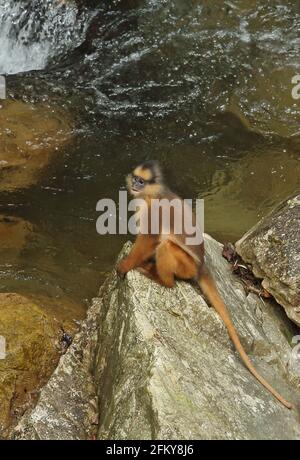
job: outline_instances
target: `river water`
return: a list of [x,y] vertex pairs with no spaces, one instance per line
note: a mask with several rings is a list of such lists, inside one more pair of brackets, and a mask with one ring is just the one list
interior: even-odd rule
[[292,77],[300,73],[300,1],[143,0],[98,2],[100,6],[77,7],[71,1],[64,5],[55,0],[10,1],[0,0],[0,73],[6,74],[8,97],[34,104],[46,104],[65,110],[73,120],[72,139],[64,144],[38,180],[30,186],[0,194],[0,213],[24,218],[33,225],[34,233],[21,253],[4,249],[0,262],[0,290],[27,293],[58,298],[66,296],[81,304],[95,295],[105,275],[112,267],[120,249],[127,238],[123,236],[99,236],[96,232],[96,203],[101,198],[117,198],[126,173],[141,160],[153,158],[161,162],[171,187],[185,197],[205,199],[205,230],[222,241],[235,241],[260,218],[299,187],[300,100],[292,97]]

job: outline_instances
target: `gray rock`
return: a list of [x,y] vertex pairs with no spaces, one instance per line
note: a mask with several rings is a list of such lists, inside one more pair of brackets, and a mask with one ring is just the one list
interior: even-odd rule
[[[113,272],[102,286],[99,296],[93,303],[82,331],[61,361],[53,376],[42,392],[38,406],[19,425],[17,437],[38,439],[86,438],[91,431],[90,404],[94,400],[93,391],[87,392],[84,383],[90,379],[89,369],[93,370],[98,400],[99,422],[96,437],[105,439],[300,439],[299,409],[290,411],[282,406],[249,374],[234,349],[223,324],[214,310],[208,306],[196,288],[186,282],[179,282],[174,289],[166,289],[151,282],[135,271],[131,271],[123,282]],[[222,245],[206,235],[207,264],[212,267],[221,293],[229,306],[241,339],[257,368],[285,397],[295,403],[299,402],[300,370],[292,366],[290,341],[293,334],[292,325],[274,303],[264,301],[252,294],[246,296],[240,283],[232,273],[228,264],[221,256]],[[126,244],[123,254],[130,249]],[[83,352],[84,360],[77,358]]]
[[[114,274],[104,285],[98,302],[100,311],[98,345],[96,355],[95,373],[98,391],[100,420],[98,438],[105,439],[286,439],[300,439],[300,426],[296,410],[290,411],[281,406],[249,373],[234,350],[223,324],[216,313],[190,284],[181,282],[173,289],[166,289],[151,282],[134,270],[128,274],[125,282],[117,280]],[[283,395],[294,403],[299,402],[299,378],[289,366],[291,351],[288,338],[292,333],[289,322],[281,315],[275,305],[263,301],[253,294],[246,296],[240,283],[232,274],[227,262],[221,257],[221,245],[206,235],[206,246],[208,265],[212,266],[221,293],[229,306],[243,343],[258,369]]]
[[279,304],[283,306],[289,318],[300,327],[300,216],[300,194],[282,204],[270,214],[263,219],[240,239],[236,244],[237,251],[244,260],[252,265],[253,272],[258,277],[263,279],[263,285],[275,298]]

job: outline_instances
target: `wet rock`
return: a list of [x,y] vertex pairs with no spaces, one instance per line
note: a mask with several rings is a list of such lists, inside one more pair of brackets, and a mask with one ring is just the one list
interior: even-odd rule
[[[88,426],[97,416],[90,408],[95,400],[92,392],[86,390],[82,381],[90,382],[89,370],[92,370],[98,398],[99,422],[96,436],[100,439],[296,439],[300,437],[299,407],[292,411],[285,409],[248,373],[234,349],[223,324],[214,310],[208,306],[197,290],[188,283],[179,282],[173,290],[160,287],[133,270],[123,282],[113,272],[101,288],[98,298],[94,301],[82,330],[61,360],[57,370],[42,391],[40,400],[35,409],[22,420],[14,436],[23,439],[78,439],[89,437]],[[207,264],[213,269],[220,290],[229,307],[243,343],[258,370],[287,398],[297,405],[299,398],[300,372],[291,363],[291,350],[290,341],[294,332],[284,314],[272,302],[263,301],[252,293],[246,296],[240,282],[231,272],[229,265],[222,257],[222,245],[206,235]],[[130,245],[126,245],[123,254],[128,251]]]
[[[40,387],[44,385],[56,367],[60,355],[59,340],[60,333],[59,324],[44,312],[43,308],[25,297],[17,294],[0,293],[0,328],[1,344],[0,375],[0,435],[4,436],[11,425],[24,413],[25,409],[35,401]],[[3,343],[4,338],[6,344],[5,349]]]
[[19,101],[14,101],[6,100],[1,102],[0,111],[0,191],[9,191],[29,186],[37,181],[41,172],[49,162],[51,158],[66,141],[70,139],[71,131],[71,126],[67,116],[63,110],[55,108],[55,110],[48,106],[39,104],[33,105]]
[[273,295],[279,304],[283,306],[290,319],[300,326],[300,256],[299,252],[300,242],[300,195],[297,195],[283,203],[270,214],[264,218],[254,227],[241,238],[236,244],[237,251],[244,260],[252,265],[253,272],[258,277],[263,279],[262,283],[265,289]]
[[38,403],[34,409],[26,414],[16,428],[13,435],[15,439],[93,439],[98,420],[96,395],[91,371],[92,353],[95,349],[96,332],[98,325],[98,306],[96,302],[89,310],[87,318],[82,325],[81,331],[76,336],[67,352],[62,356],[56,369],[46,386],[41,391]]

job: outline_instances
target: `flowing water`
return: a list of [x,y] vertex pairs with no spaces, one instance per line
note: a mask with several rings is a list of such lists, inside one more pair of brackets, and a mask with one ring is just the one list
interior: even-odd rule
[[8,99],[17,99],[34,105],[45,104],[65,110],[73,120],[72,139],[63,145],[36,182],[27,188],[0,193],[0,213],[24,218],[33,225],[33,234],[22,251],[2,250],[0,289],[60,298],[64,295],[81,303],[95,295],[105,273],[111,269],[119,250],[127,238],[123,236],[99,236],[96,232],[96,203],[102,197],[117,198],[125,175],[136,163],[149,158],[160,159],[171,187],[184,196],[205,198],[205,230],[222,241],[235,241],[262,216],[299,187],[300,101],[292,98],[292,77],[300,72],[300,1],[139,0],[115,1],[86,2],[88,7],[51,0],[16,1],[0,0],[0,73],[7,74]]
[[59,58],[82,43],[89,23],[89,15],[82,15],[79,20],[77,13],[77,8],[72,4],[67,8],[61,8],[58,1],[48,0],[36,0],[16,2],[12,0],[7,1],[0,0],[0,74],[12,74],[25,71],[43,69],[54,57]]

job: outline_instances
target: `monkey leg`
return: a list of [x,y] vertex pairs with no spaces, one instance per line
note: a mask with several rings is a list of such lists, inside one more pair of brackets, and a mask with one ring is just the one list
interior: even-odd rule
[[174,286],[174,277],[186,280],[195,278],[197,271],[197,267],[193,258],[177,245],[169,241],[165,241],[158,246],[156,252],[156,256],[157,272],[161,280],[161,284],[167,287],[171,287]]
[[173,287],[175,283],[174,277],[176,270],[177,266],[177,262],[176,258],[173,253],[173,243],[167,241],[163,241],[165,242],[160,243],[156,250],[156,266],[158,275],[161,280],[161,284],[167,287]]
[[154,281],[159,284],[163,284],[161,279],[158,274],[155,261],[149,261],[151,262],[147,262],[143,263],[140,267],[137,267],[137,271],[138,271],[145,276],[150,279]]
[[175,274],[177,278],[185,280],[194,279],[197,274],[197,266],[195,260],[187,253],[177,245],[173,244],[174,248],[172,249],[174,257],[176,258],[177,264]]
[[145,261],[154,255],[157,243],[155,239],[148,235],[139,235],[136,240],[130,253],[118,264],[117,268],[117,272],[120,276],[124,277],[128,271],[141,265]]

